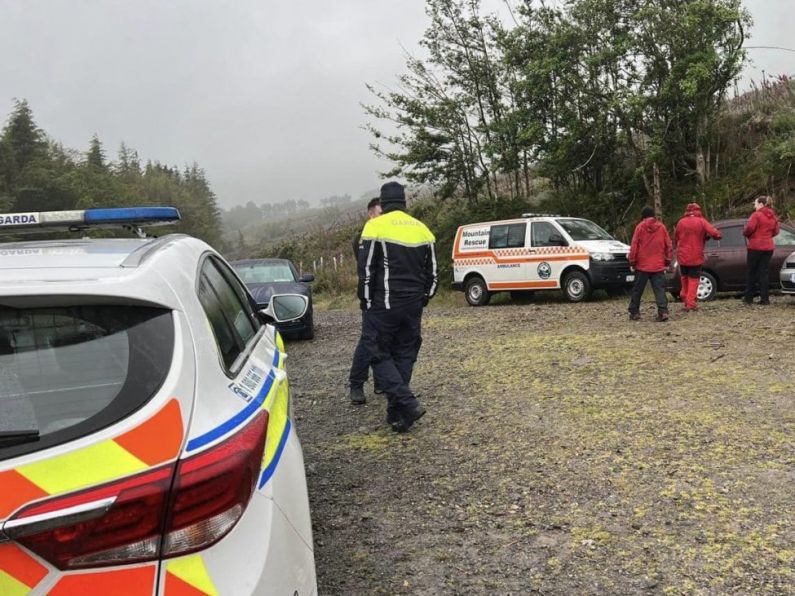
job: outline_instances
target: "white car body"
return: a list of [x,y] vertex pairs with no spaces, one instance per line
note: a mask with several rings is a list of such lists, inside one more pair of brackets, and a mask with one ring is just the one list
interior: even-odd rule
[[[502,291],[529,291],[563,289],[564,297],[573,302],[587,299],[592,289],[624,288],[630,286],[634,280],[634,274],[630,271],[627,258],[630,247],[614,239],[591,221],[580,218],[527,215],[517,219],[467,224],[458,228],[453,247],[454,289],[465,291],[468,302],[473,305],[486,304],[490,293]],[[591,230],[593,238],[585,233],[573,237],[574,230],[585,232]]]
[[780,270],[779,278],[780,282],[781,290],[783,294],[795,294],[795,252],[793,252],[785,259]]
[[[133,305],[170,312],[173,323],[173,352],[164,380],[145,403],[126,416],[63,443],[10,456],[0,444],[0,594],[132,593],[141,594],[316,594],[316,583],[311,525],[302,451],[291,417],[283,344],[272,326],[263,324],[244,308],[228,329],[251,326],[255,331],[231,365],[225,366],[212,324],[197,294],[208,291],[200,272],[218,271],[234,292],[246,292],[242,283],[211,246],[187,235],[170,235],[155,239],[96,239],[0,243],[0,312],[58,305]],[[58,564],[37,550],[31,535],[55,531],[59,524],[99,528],[106,516],[129,501],[130,520],[152,486],[160,487],[163,510],[150,516],[165,534],[139,538],[133,545],[116,546]],[[30,361],[23,333],[9,340],[17,352],[0,356],[0,368],[11,370]],[[224,507],[222,498],[236,505],[202,519],[202,508]],[[239,478],[244,479],[225,492],[219,478]],[[74,422],[68,419],[55,422],[52,437]],[[251,461],[262,443],[261,428],[267,428],[261,460]],[[252,469],[257,471],[252,493],[244,504],[247,483],[251,486]],[[38,367],[51,350],[37,349]],[[98,349],[95,361],[101,367],[106,355]],[[0,378],[0,419],[3,414],[3,386]],[[100,542],[100,529],[86,539]],[[117,488],[140,482],[143,488]],[[245,465],[234,469],[237,456]]]

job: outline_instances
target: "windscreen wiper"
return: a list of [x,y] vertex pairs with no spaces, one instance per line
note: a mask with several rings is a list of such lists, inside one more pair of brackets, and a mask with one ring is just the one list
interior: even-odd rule
[[0,448],[37,441],[40,439],[40,433],[38,429],[20,429],[18,430],[0,430]]

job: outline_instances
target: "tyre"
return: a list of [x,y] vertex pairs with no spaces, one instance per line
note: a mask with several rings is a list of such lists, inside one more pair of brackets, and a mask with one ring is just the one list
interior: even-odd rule
[[468,303],[473,306],[485,306],[490,300],[491,295],[487,288],[485,281],[479,277],[471,277],[466,283],[465,292],[465,296]]
[[583,271],[572,271],[566,275],[563,281],[561,290],[564,297],[568,302],[581,302],[587,300],[591,294],[591,285],[588,277]]
[[709,301],[714,299],[717,293],[717,279],[711,274],[702,270],[697,293],[697,299],[700,301]]

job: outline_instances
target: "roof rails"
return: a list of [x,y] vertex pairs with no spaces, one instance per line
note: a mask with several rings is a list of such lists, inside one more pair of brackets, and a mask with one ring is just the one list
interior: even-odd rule
[[134,232],[138,237],[145,238],[146,234],[141,228],[145,226],[165,225],[179,222],[180,216],[178,209],[171,207],[125,207],[123,208],[93,208],[81,210],[17,213],[0,213],[0,232],[21,232],[48,229],[67,229],[71,231],[80,231],[90,228],[97,228],[121,226]]
[[524,218],[541,217],[560,217],[560,215],[558,214],[536,213],[524,213],[520,216]]

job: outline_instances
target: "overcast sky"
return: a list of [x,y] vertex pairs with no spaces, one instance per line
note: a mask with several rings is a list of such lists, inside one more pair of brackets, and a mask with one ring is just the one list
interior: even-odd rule
[[[369,100],[365,82],[392,85],[405,64],[403,47],[414,52],[427,24],[423,0],[233,0],[0,0],[0,119],[6,119],[15,98],[28,100],[39,126],[70,149],[85,150],[95,132],[113,160],[122,141],[146,158],[180,166],[196,161],[205,170],[223,208],[251,200],[257,203],[296,199],[316,200],[339,193],[355,197],[382,184],[377,174],[390,166],[371,155],[361,103]],[[788,31],[795,20],[795,0],[745,0],[755,22],[748,45],[795,47]],[[750,49],[753,64],[746,76],[760,81],[762,74],[795,73],[795,52]]]

